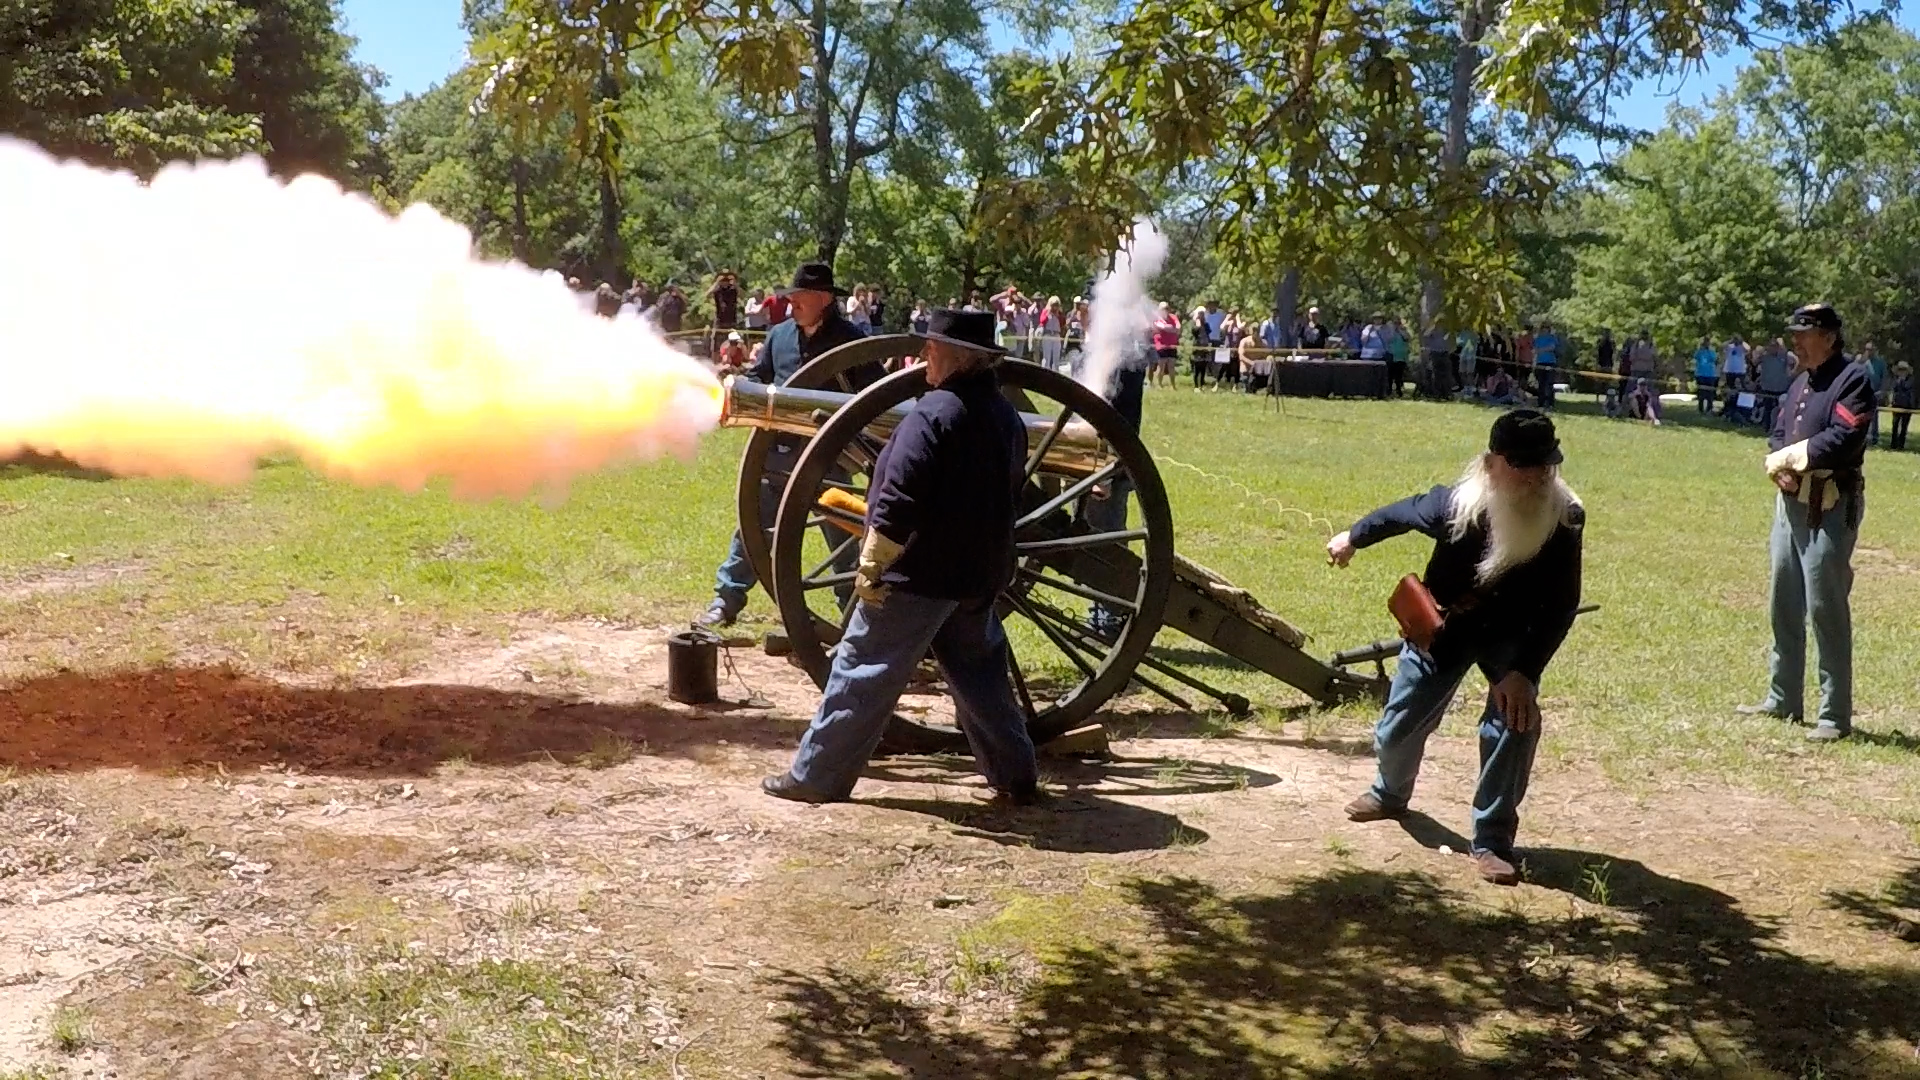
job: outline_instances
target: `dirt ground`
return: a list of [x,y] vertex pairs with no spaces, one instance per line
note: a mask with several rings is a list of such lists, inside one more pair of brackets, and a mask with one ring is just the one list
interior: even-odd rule
[[[1475,749],[1467,724],[1451,721],[1432,745],[1417,813],[1404,824],[1349,825],[1339,809],[1372,775],[1364,740],[1212,725],[1121,707],[1111,761],[1048,763],[1051,804],[1021,811],[986,806],[964,759],[879,760],[850,804],[811,808],[765,798],[756,782],[785,763],[816,699],[803,674],[749,646],[731,650],[719,707],[688,708],[665,701],[665,629],[524,624],[506,646],[477,634],[443,637],[430,664],[397,684],[339,689],[213,668],[47,676],[15,685],[0,707],[0,1077],[609,1076],[705,1077],[1920,1076],[1920,858],[1900,828],[1770,798],[1691,785],[1633,797],[1585,766],[1542,760],[1522,824],[1528,882],[1512,890],[1481,884],[1460,855]],[[945,702],[925,694],[907,705],[939,719]]]

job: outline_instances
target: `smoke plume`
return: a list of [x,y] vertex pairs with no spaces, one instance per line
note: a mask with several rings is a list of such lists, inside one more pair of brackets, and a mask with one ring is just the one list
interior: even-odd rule
[[225,484],[245,480],[264,454],[292,451],[318,471],[357,483],[417,489],[433,478],[447,478],[457,496],[478,497],[559,490],[569,478],[614,462],[684,451],[718,419],[718,385],[702,365],[673,349],[641,321],[593,317],[559,277],[476,258],[467,230],[418,205],[395,218],[317,175],[280,183],[255,159],[167,167],[145,185],[130,175],[55,161],[34,146],[0,139],[0,331],[1,336],[0,457],[27,447],[126,475],[181,476]]
[[1080,381],[1096,393],[1107,394],[1115,371],[1142,347],[1158,309],[1146,290],[1146,283],[1160,272],[1168,252],[1167,240],[1149,218],[1138,218],[1130,235],[1114,254],[1112,268],[1094,284],[1085,335],[1085,360]]

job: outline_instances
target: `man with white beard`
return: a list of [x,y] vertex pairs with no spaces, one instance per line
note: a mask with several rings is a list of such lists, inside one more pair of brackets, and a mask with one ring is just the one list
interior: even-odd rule
[[1584,509],[1557,471],[1563,458],[1551,420],[1542,412],[1526,409],[1504,413],[1492,425],[1488,451],[1473,458],[1459,481],[1381,508],[1328,542],[1331,563],[1346,567],[1357,550],[1414,530],[1436,541],[1422,581],[1443,619],[1428,648],[1404,645],[1374,740],[1379,772],[1371,789],[1345,807],[1350,820],[1362,822],[1402,817],[1406,812],[1428,738],[1440,723],[1462,678],[1477,665],[1491,686],[1479,727],[1481,767],[1473,803],[1471,857],[1484,880],[1505,885],[1518,883],[1513,844],[1542,720],[1537,698],[1541,676],[1574,621],[1580,598]]

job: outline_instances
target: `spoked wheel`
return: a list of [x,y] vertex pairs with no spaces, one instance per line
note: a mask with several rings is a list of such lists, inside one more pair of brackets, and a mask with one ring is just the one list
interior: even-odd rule
[[[799,460],[798,437],[755,429],[743,453],[736,490],[738,518],[743,547],[756,578],[773,594],[770,538],[774,524],[772,508],[763,514],[760,493],[762,479],[768,476],[769,461],[783,460],[774,467],[791,467]],[[793,388],[851,393],[856,390],[847,373],[865,364],[881,363],[918,354],[922,341],[910,335],[882,335],[863,338],[829,350],[795,372],[786,385]],[[776,508],[782,482],[776,476],[772,502]],[[776,452],[782,446],[790,448],[788,454]]]
[[[1144,445],[1106,401],[1066,376],[1030,363],[1008,361],[997,369],[1009,396],[1022,395],[1030,408],[1027,479],[1015,528],[1016,578],[998,599],[1013,655],[1011,677],[1036,743],[1043,743],[1086,721],[1102,704],[1127,685],[1161,624],[1174,570],[1171,512],[1162,481]],[[771,583],[796,661],[823,687],[831,665],[830,649],[852,614],[850,587],[863,524],[857,515],[833,507],[829,490],[839,489],[865,502],[877,447],[874,430],[891,431],[890,411],[911,406],[927,389],[923,367],[892,375],[863,392],[829,418],[804,451],[783,496],[773,536]],[[955,731],[896,719],[886,743],[892,749],[931,750],[965,746]],[[1090,498],[1113,497],[1130,485],[1135,499],[1131,518],[1096,526],[1102,516],[1085,513]],[[1091,624],[1095,604],[1104,609],[1104,625]]]

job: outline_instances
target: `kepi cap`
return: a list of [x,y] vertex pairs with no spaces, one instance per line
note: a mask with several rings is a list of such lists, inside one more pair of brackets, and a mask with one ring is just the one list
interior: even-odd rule
[[1789,320],[1786,329],[1790,331],[1823,330],[1836,331],[1841,329],[1842,321],[1830,304],[1819,302],[1805,305],[1795,310]]
[[1509,464],[1517,468],[1525,468],[1558,465],[1564,460],[1551,418],[1535,409],[1516,409],[1503,414],[1495,420],[1490,433],[1488,450],[1506,459]]

